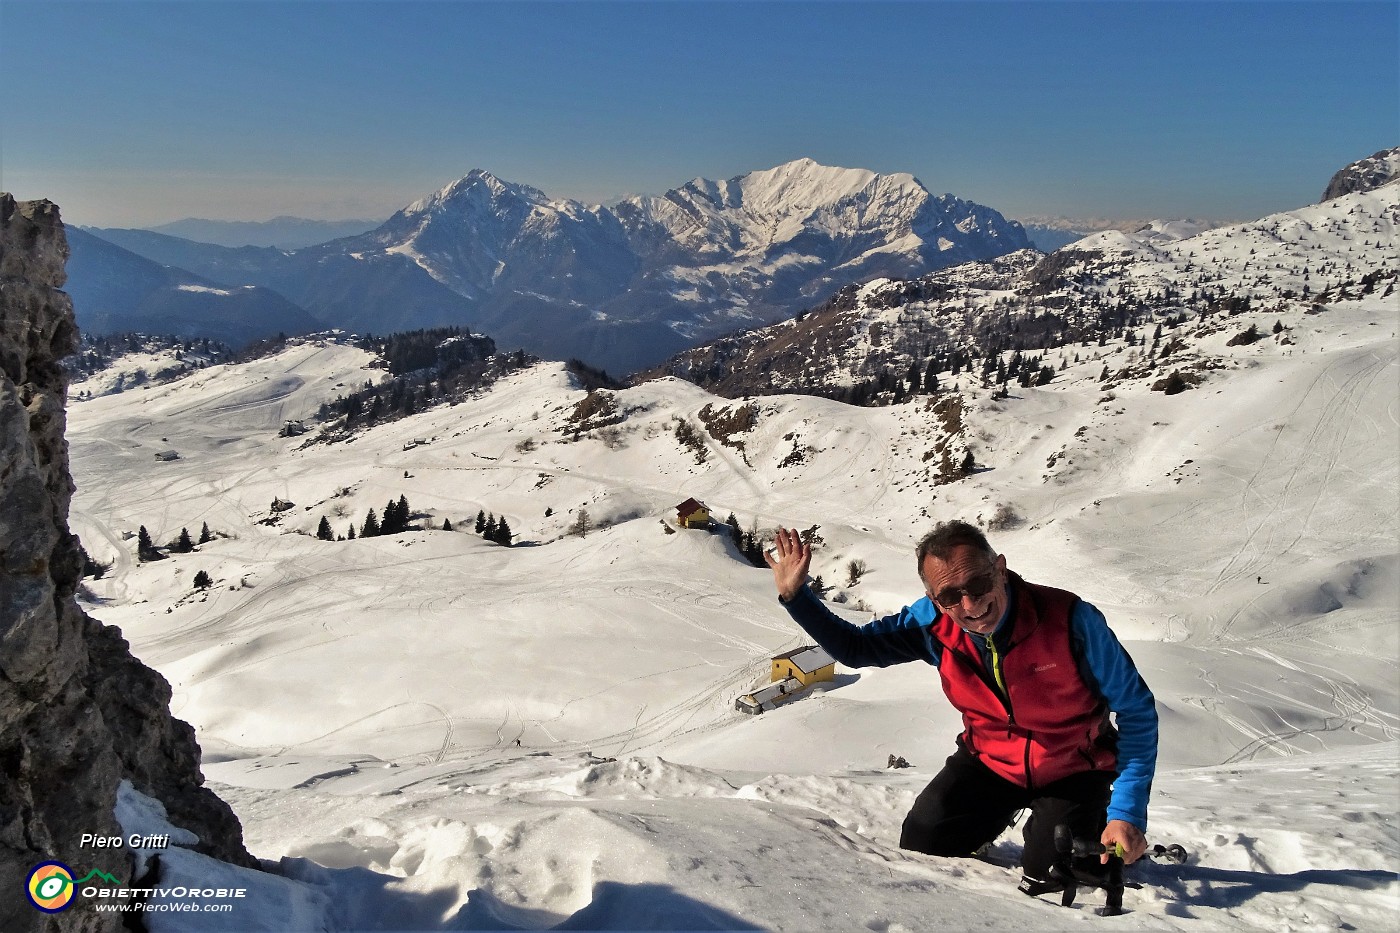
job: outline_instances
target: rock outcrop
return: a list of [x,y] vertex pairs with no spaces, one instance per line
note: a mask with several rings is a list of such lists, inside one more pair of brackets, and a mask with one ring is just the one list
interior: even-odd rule
[[1321,200],[1325,202],[1348,194],[1373,190],[1400,177],[1400,146],[1378,152],[1367,158],[1351,164],[1337,172],[1330,181]]
[[0,930],[120,930],[120,915],[96,913],[83,897],[62,913],[47,915],[31,907],[21,892],[33,865],[56,859],[79,871],[102,870],[125,882],[132,880],[132,860],[125,848],[80,848],[81,835],[121,836],[113,811],[119,782],[128,778],[139,791],[163,801],[173,822],[200,835],[199,851],[235,864],[257,867],[242,843],[241,828],[229,807],[203,786],[193,728],[169,714],[169,683],[135,659],[118,631],[86,616],[74,598],[83,571],[78,544],[67,523],[72,486],[64,434],[66,379],[58,361],[73,349],[77,335],[71,302],[63,292],[67,246],[57,207],[48,201],[18,202],[0,193],[0,892]]

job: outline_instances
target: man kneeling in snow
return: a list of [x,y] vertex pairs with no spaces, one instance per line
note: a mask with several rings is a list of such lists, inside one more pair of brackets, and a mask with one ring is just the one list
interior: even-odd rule
[[1010,570],[977,528],[958,520],[941,523],[917,545],[918,568],[927,596],[897,613],[858,627],[835,616],[806,586],[812,553],[797,532],[779,528],[775,548],[764,555],[774,574],[779,598],[793,619],[836,660],[852,668],[922,661],[937,666],[945,693],[963,717],[964,729],[943,769],[919,795],[903,824],[900,847],[938,856],[967,856],[996,839],[1019,809],[1031,809],[1024,831],[1022,890],[1035,894],[1058,889],[1049,872],[1056,859],[1055,826],[1067,823],[1076,838],[1099,838],[1110,850],[1119,845],[1125,862],[1134,862],[1146,852],[1147,804],[1156,763],[1158,724],[1154,697],[1097,608],[1068,592],[1027,582]]

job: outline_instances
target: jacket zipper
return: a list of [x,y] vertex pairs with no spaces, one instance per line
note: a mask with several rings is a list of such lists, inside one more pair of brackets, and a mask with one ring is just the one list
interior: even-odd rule
[[[1007,712],[1007,737],[1011,738],[1016,724],[1014,712],[1001,670],[1001,656],[997,650],[994,641],[988,638],[993,663],[992,679],[987,678],[982,664],[976,663],[962,651],[950,646],[944,646],[963,661],[985,683],[991,687],[1002,703]],[[1023,766],[1028,789],[1034,789],[1034,784],[1031,774],[1031,733],[1026,731],[1023,755]]]
[[[992,673],[996,683],[1000,689],[1008,716],[1007,731],[1008,740],[1012,737],[1015,724],[1014,712],[1009,693],[1004,680],[1001,659],[993,638],[987,637],[987,643],[990,650]],[[1033,788],[1034,784],[1031,774],[1031,735],[1028,730],[1025,736],[1023,765],[1028,789]]]
[[988,636],[987,643],[990,651],[991,663],[991,674],[1000,697],[1007,712],[1008,726],[1007,734],[1009,739],[1015,724],[1014,711],[1008,690],[1003,677],[1001,657],[992,638]]

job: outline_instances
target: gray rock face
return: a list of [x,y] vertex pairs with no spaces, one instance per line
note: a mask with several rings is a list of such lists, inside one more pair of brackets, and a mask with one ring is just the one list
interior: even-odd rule
[[1337,172],[1330,181],[1321,200],[1325,202],[1352,193],[1372,190],[1400,177],[1400,146],[1378,152],[1367,158],[1351,164]]
[[57,362],[73,348],[77,335],[71,302],[62,291],[68,250],[57,208],[47,201],[18,202],[0,193],[0,892],[0,930],[119,930],[119,914],[97,914],[83,898],[63,913],[48,915],[35,910],[21,893],[28,873],[39,862],[56,859],[84,872],[96,868],[129,882],[132,864],[126,850],[79,848],[81,834],[122,835],[113,813],[118,783],[125,777],[144,793],[164,801],[172,820],[201,836],[200,851],[236,864],[257,867],[242,845],[241,828],[229,807],[202,786],[193,729],[169,715],[170,688],[164,679],[132,657],[118,630],[86,617],[74,600],[82,569],[77,542],[66,525],[72,490],[64,432],[66,379]]

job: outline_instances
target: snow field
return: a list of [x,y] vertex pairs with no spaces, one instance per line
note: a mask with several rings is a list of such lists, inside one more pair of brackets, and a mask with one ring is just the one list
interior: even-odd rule
[[[616,393],[627,416],[614,440],[573,435],[567,417],[582,394],[553,363],[518,373],[477,398],[367,431],[346,445],[275,437],[283,418],[307,416],[338,390],[380,376],[351,348],[302,346],[242,367],[211,367],[180,383],[77,403],[71,411],[75,530],[113,572],[90,585],[92,615],[121,626],[137,653],[172,680],[176,712],[198,728],[207,774],[242,817],[251,851],[282,866],[238,919],[240,929],[523,929],[564,928],[842,930],[1074,928],[1100,919],[1015,893],[1016,872],[984,863],[924,858],[897,849],[902,814],[950,751],[959,725],[929,668],[839,671],[837,681],[759,718],[734,713],[732,700],[767,678],[767,658],[802,642],[772,597],[770,574],[742,563],[724,537],[662,528],[674,505],[691,495],[760,528],[822,526],[815,570],[846,597],[851,620],[895,610],[918,595],[911,546],[937,518],[990,516],[1006,501],[1023,519],[991,539],[1028,578],[1074,589],[1103,609],[1158,696],[1164,735],[1150,837],[1185,844],[1199,859],[1186,867],[1142,866],[1119,925],[1147,929],[1386,929],[1397,908],[1397,719],[1397,366],[1393,300],[1372,298],[1284,319],[1296,343],[1208,348],[1230,362],[1196,390],[1169,397],[1127,381],[1105,396],[1095,360],[1012,399],[968,398],[968,435],[984,473],[938,488],[913,479],[940,428],[920,402],[874,410],[784,395],[752,400],[760,414],[741,451],[709,439],[704,465],[673,438],[673,416],[738,405],[671,379]],[[311,538],[322,513],[338,532],[401,493],[419,510],[463,528],[336,543]],[[224,535],[188,555],[137,565],[122,535],[145,523],[159,543],[204,521]],[[500,549],[466,531],[478,508],[508,517],[521,546]],[[183,852],[172,863],[191,877],[226,871]],[[600,525],[585,538],[561,537],[583,506]],[[843,587],[850,558],[870,565],[860,583]],[[297,505],[265,526],[274,495]],[[905,755],[915,768],[885,772],[887,754]],[[191,591],[199,568],[217,581],[206,594]],[[1011,830],[997,852],[1014,859],[1020,836]],[[794,439],[814,452],[785,467]],[[163,447],[180,449],[181,461],[155,462]]]

